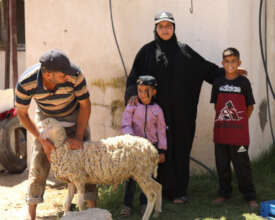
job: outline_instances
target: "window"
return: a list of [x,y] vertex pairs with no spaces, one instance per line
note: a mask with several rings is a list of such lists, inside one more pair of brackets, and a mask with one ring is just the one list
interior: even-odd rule
[[[16,18],[17,32],[17,36],[18,50],[24,50],[25,48],[25,19],[24,4],[24,0],[16,0]],[[7,12],[4,9],[4,5],[8,0],[0,0],[0,50],[3,50],[4,48],[4,44],[5,26],[5,17]]]

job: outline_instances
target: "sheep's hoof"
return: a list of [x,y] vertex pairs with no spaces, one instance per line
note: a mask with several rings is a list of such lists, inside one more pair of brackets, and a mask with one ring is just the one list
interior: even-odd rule
[[160,211],[154,211],[153,218],[158,218],[160,215]]

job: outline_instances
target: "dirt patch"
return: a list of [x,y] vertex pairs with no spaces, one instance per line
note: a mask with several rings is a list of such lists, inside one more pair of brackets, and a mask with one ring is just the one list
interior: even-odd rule
[[[0,212],[1,220],[17,220],[21,219],[25,216],[26,210],[25,196],[27,189],[27,171],[20,174],[10,174],[4,172],[0,173],[0,193],[1,197],[0,204]],[[63,204],[64,203],[67,190],[62,187],[50,187],[48,184],[44,197],[44,203],[39,204],[37,210],[37,220],[55,220],[59,219],[59,216],[62,216]],[[73,201],[75,202],[76,197]]]

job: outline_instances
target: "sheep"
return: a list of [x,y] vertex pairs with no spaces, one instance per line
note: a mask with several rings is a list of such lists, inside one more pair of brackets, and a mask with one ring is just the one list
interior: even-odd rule
[[74,195],[74,185],[78,193],[78,205],[80,210],[84,210],[84,189],[86,183],[99,184],[118,185],[131,178],[135,180],[143,191],[147,198],[147,206],[144,214],[141,220],[148,220],[154,208],[154,217],[156,217],[161,213],[162,197],[162,186],[152,178],[153,175],[156,179],[159,159],[157,149],[145,138],[128,135],[124,135],[102,139],[97,142],[88,141],[83,143],[83,149],[77,150],[69,150],[64,127],[69,127],[73,125],[72,123],[58,121],[52,118],[47,118],[42,121],[38,125],[43,137],[49,139],[57,148],[51,152],[51,168],[56,178],[69,183],[68,194],[65,204],[65,212],[69,211],[70,205]]

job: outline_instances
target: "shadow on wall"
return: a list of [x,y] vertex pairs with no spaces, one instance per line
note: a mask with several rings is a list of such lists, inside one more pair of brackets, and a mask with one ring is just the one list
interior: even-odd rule
[[260,125],[262,132],[263,132],[267,122],[267,102],[264,98],[264,101],[263,99],[259,107],[259,117]]

